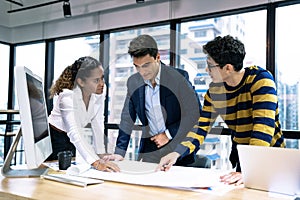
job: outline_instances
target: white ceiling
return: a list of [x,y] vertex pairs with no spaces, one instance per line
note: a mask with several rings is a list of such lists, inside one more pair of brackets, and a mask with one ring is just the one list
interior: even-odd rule
[[[60,2],[53,4],[37,8],[11,13],[7,13],[7,11],[31,6],[48,2],[54,2],[57,0],[13,0],[23,4],[23,7],[6,1],[7,0],[0,0],[0,26],[11,28],[19,26],[26,25],[34,23],[40,23],[46,21],[58,20],[63,18],[63,12],[62,8],[63,2]],[[72,16],[76,16],[98,12],[119,7],[131,5],[136,4],[136,0],[70,0],[71,8],[72,12]],[[146,1],[152,1],[148,0]]]
[[[62,2],[42,7],[15,13],[7,13],[8,10],[20,8],[20,6],[9,3],[4,0],[0,0],[0,41],[10,43],[21,43],[31,41],[42,40],[50,38],[55,38],[104,30],[110,30],[118,28],[157,22],[173,19],[194,16],[223,11],[264,4],[270,2],[270,0],[203,0],[145,0],[145,3],[137,4],[135,0],[70,0],[72,14],[72,18],[64,18],[62,6]],[[47,2],[55,1],[57,0],[14,0],[17,1],[22,1],[25,7]],[[287,0],[272,0],[273,2],[280,1],[289,1]]]

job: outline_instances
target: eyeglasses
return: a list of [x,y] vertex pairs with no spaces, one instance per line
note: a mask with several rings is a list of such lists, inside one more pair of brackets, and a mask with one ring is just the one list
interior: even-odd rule
[[216,67],[220,67],[220,65],[218,64],[214,65],[207,63],[208,70],[209,69],[211,69]]

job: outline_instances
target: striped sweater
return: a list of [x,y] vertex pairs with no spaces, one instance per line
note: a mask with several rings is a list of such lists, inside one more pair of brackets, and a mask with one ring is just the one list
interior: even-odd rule
[[285,146],[279,120],[278,103],[276,87],[272,74],[266,70],[257,66],[253,66],[245,68],[245,73],[240,83],[234,87],[229,86],[225,83],[211,83],[205,97],[203,108],[198,122],[188,134],[186,139],[174,150],[183,156],[199,150],[199,146],[203,143],[206,136],[217,117],[220,116],[232,131],[233,144],[246,144],[262,146],[270,146],[283,147]]

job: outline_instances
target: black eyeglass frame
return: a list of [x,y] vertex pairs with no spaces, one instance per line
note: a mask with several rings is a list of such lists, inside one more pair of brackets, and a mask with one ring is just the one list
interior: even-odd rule
[[209,70],[213,68],[218,67],[222,68],[227,64],[221,65],[223,64],[216,64],[214,65],[207,63],[207,67]]

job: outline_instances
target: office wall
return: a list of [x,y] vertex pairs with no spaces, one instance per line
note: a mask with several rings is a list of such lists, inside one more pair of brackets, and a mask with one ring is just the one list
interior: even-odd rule
[[[52,38],[104,30],[117,28],[141,24],[156,22],[172,19],[198,15],[215,12],[246,7],[251,6],[268,3],[270,0],[208,0],[146,0],[146,3],[142,4],[136,4],[134,0],[112,0],[110,1],[103,1],[99,4],[93,3],[94,4],[83,8],[78,4],[72,2],[72,11],[73,17],[68,19],[61,17],[56,17],[62,15],[61,7],[51,9],[54,9],[52,14],[48,12],[40,17],[36,17],[34,10],[31,11],[31,15],[27,12],[22,14],[27,17],[21,16],[22,12],[18,13],[10,18],[10,26],[12,26],[5,31],[11,34],[7,37],[0,36],[0,40],[11,43],[18,43],[36,40]],[[23,21],[19,21],[17,20],[22,17]],[[46,21],[45,16],[50,18]],[[0,27],[1,34],[2,33],[1,26]]]
[[8,28],[0,25],[0,41],[6,42],[10,42],[12,40],[11,37],[11,29]]

